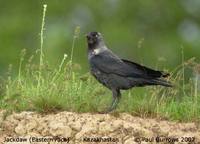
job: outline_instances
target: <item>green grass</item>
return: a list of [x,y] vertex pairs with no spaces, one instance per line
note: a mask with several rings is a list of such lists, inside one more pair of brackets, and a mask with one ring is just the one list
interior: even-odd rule
[[[75,30],[72,45],[72,52],[69,59],[65,53],[63,58],[57,68],[51,68],[45,60],[45,55],[43,51],[43,36],[46,7],[44,6],[41,31],[41,43],[40,48],[39,65],[32,62],[35,56],[31,57],[28,61],[24,59],[26,52],[24,49],[20,57],[18,75],[13,77],[11,74],[11,69],[8,71],[7,78],[2,79],[0,85],[0,109],[6,109],[9,111],[27,111],[50,112],[63,111],[86,112],[90,112],[94,113],[105,110],[110,105],[112,96],[111,92],[96,81],[89,73],[81,75],[79,71],[79,65],[73,63],[73,50],[75,48],[75,42],[78,37],[80,29],[78,26]],[[117,108],[116,112],[126,112],[136,116],[147,117],[153,117],[183,121],[199,121],[200,117],[200,92],[197,90],[198,86],[197,79],[192,79],[185,83],[184,77],[185,73],[185,69],[191,68],[193,69],[196,67],[197,63],[192,59],[185,62],[183,58],[183,63],[174,70],[170,79],[176,86],[173,88],[167,88],[159,86],[140,88],[133,88],[132,90],[124,91],[122,94],[122,98]]]

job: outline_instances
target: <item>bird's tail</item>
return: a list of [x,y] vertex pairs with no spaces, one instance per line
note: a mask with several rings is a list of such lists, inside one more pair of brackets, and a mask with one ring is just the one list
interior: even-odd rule
[[152,82],[152,83],[156,85],[160,85],[168,87],[173,87],[173,85],[171,84],[172,83],[163,79],[154,79],[150,81]]

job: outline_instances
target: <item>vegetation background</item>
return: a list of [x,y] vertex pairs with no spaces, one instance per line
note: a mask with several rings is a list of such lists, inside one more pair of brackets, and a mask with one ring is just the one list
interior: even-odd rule
[[[155,1],[153,0],[143,1],[137,0],[133,1],[125,0],[103,0],[99,1],[83,0],[79,1],[69,0],[50,1],[40,0],[28,1],[24,0],[18,1],[9,1],[0,0],[0,71],[2,83],[0,89],[1,94],[0,107],[7,107],[14,106],[14,110],[34,110],[36,109],[40,111],[53,109],[72,110],[84,112],[89,111],[97,111],[99,107],[109,100],[107,95],[111,95],[105,88],[99,86],[93,79],[80,76],[88,73],[87,48],[85,34],[90,31],[98,31],[102,33],[107,44],[113,51],[121,57],[129,59],[146,65],[150,67],[173,72],[172,81],[179,84],[174,90],[165,90],[161,88],[141,89],[134,91],[134,98],[131,91],[124,93],[130,98],[121,103],[120,111],[127,111],[139,115],[154,115],[160,113],[164,117],[175,119],[195,120],[200,117],[200,108],[197,104],[200,102],[198,86],[199,84],[199,69],[198,65],[200,53],[200,0]],[[44,39],[43,49],[44,57],[42,56],[45,62],[52,69],[35,68],[34,65],[30,66],[23,63],[38,63],[41,58],[41,39]],[[65,60],[69,61],[73,49],[73,63],[77,63],[76,68],[78,72],[71,74],[71,70],[63,71],[69,64],[64,65]],[[43,4],[48,4],[45,21],[44,34],[40,36]],[[193,57],[197,58],[195,63],[193,60],[186,61]],[[81,31],[74,34],[74,30],[79,31],[79,27]],[[10,73],[11,65],[12,63],[12,73]],[[107,96],[101,99],[102,95]],[[158,94],[161,98],[157,99]]]
[[133,1],[125,0],[103,0],[99,1],[83,0],[79,1],[69,0],[50,1],[40,0],[29,1],[25,0],[17,1],[9,1],[0,0],[0,50],[0,73],[7,71],[8,65],[13,64],[17,69],[18,65],[19,55],[22,49],[27,49],[27,57],[29,57],[39,48],[41,19],[42,13],[42,6],[45,2],[48,6],[45,30],[45,40],[44,44],[46,56],[50,64],[54,65],[59,63],[62,58],[64,53],[70,54],[71,47],[73,36],[73,32],[76,26],[80,26],[81,32],[74,51],[74,61],[80,64],[82,68],[82,72],[87,72],[88,70],[87,64],[86,43],[84,34],[90,31],[98,31],[103,34],[108,45],[113,51],[122,57],[137,61],[153,67],[161,60],[160,68],[172,69],[181,63],[181,47],[184,47],[185,59],[193,57],[200,57],[200,14],[200,4],[199,0],[187,0],[167,1],[163,0],[157,1],[152,0],[144,1],[137,0]]

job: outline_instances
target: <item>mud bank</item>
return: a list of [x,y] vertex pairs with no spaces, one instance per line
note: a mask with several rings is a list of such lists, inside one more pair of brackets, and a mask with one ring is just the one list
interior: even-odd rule
[[[155,119],[145,119],[137,117],[134,117],[128,114],[123,113],[116,117],[108,114],[92,114],[88,113],[80,114],[69,112],[61,112],[54,114],[50,114],[46,115],[40,114],[34,112],[30,112],[14,113],[8,116],[4,120],[3,115],[4,111],[1,111],[0,116],[0,142],[2,143],[6,140],[8,141],[3,143],[23,143],[21,144],[30,143],[30,139],[33,143],[37,144],[54,143],[69,143],[73,144],[90,143],[106,143],[110,144],[115,143],[123,144],[146,143],[156,143],[156,141],[160,141],[160,143],[168,143],[169,141],[177,143],[200,143],[200,129],[198,124],[192,123],[183,123],[173,122]],[[28,141],[21,142],[24,139]]]

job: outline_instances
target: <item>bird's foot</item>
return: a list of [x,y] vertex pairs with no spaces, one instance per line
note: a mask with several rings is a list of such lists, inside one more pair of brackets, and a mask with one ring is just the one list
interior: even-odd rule
[[106,114],[110,113],[114,110],[115,110],[120,99],[120,96],[114,96],[111,104],[109,108],[106,110],[102,112],[99,113],[101,114]]

